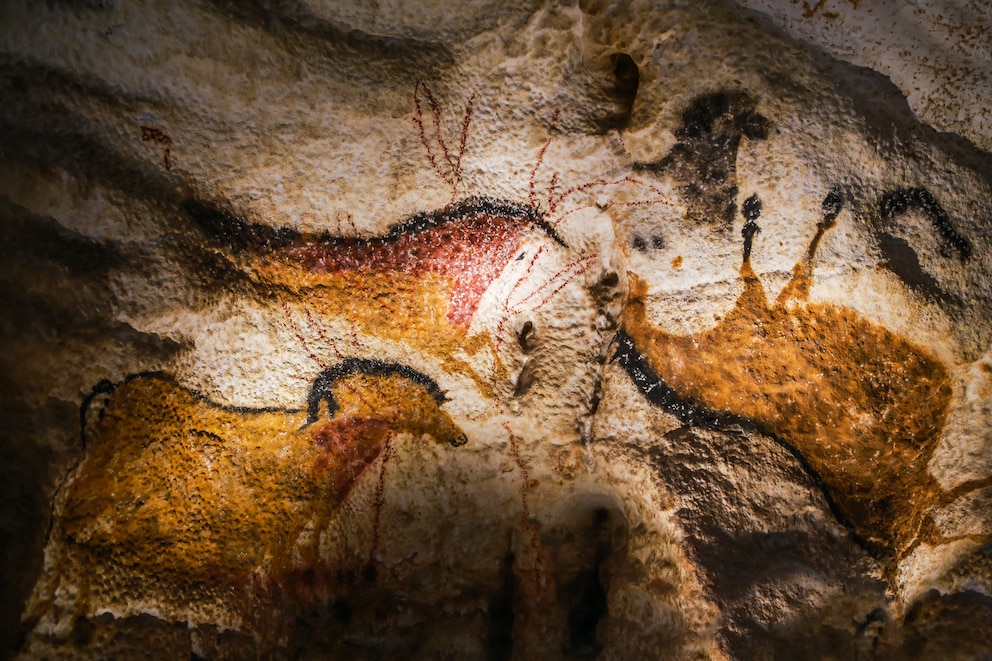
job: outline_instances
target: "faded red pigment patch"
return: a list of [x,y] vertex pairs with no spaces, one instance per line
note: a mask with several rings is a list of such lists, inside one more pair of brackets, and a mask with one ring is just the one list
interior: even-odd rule
[[325,473],[332,486],[333,493],[339,503],[343,500],[365,468],[377,458],[387,444],[391,433],[389,421],[365,416],[347,416],[327,421],[312,428],[311,433],[313,443],[322,449],[321,453],[313,462],[313,471]]
[[527,216],[517,219],[491,215],[484,212],[437,225],[371,239],[341,238],[284,248],[284,254],[300,263],[305,269],[318,273],[373,273],[392,272],[421,279],[432,274],[444,277],[452,283],[447,318],[452,325],[467,327],[484,293],[501,272],[519,246],[522,234],[533,225]]

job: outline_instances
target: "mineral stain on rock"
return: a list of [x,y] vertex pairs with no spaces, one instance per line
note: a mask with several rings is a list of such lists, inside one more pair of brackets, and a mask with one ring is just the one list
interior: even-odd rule
[[927,469],[946,422],[952,391],[948,371],[939,360],[916,345],[842,307],[808,301],[815,252],[825,232],[833,226],[842,202],[839,192],[833,191],[823,200],[823,217],[804,257],[794,266],[792,278],[773,303],[750,265],[751,240],[759,230],[760,201],[753,197],[745,203],[744,258],[740,271],[745,286],[733,309],[713,329],[685,336],[670,334],[652,323],[647,310],[648,285],[634,273],[630,273],[630,295],[620,339],[620,359],[640,389],[651,400],[685,420],[704,424],[743,423],[773,436],[789,448],[822,485],[836,513],[873,553],[887,560],[904,558],[920,541],[940,541],[928,513],[982,484],[966,483],[946,493]]
[[[66,482],[57,501],[51,541],[60,556],[61,581],[80,586],[72,607],[79,615],[92,616],[94,606],[128,612],[144,595],[157,594],[165,617],[214,620],[221,613],[239,613],[250,629],[256,617],[251,604],[261,598],[279,597],[279,610],[292,610],[294,603],[316,604],[345,589],[333,579],[342,568],[320,551],[320,533],[333,527],[340,506],[373,462],[393,443],[418,441],[426,436],[446,445],[464,442],[464,434],[439,407],[434,395],[406,370],[363,370],[361,364],[321,380],[322,392],[333,393],[334,409],[328,418],[309,422],[305,411],[229,409],[212,404],[163,375],[136,375],[116,387],[104,382],[87,401],[83,409],[85,456]],[[35,593],[32,612],[47,611],[60,580]],[[201,615],[186,612],[192,602],[198,602]]]

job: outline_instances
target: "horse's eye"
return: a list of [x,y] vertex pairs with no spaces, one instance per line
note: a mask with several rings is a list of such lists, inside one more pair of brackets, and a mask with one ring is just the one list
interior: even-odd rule
[[525,258],[526,254],[526,252],[522,252],[515,260],[515,261],[519,261]]

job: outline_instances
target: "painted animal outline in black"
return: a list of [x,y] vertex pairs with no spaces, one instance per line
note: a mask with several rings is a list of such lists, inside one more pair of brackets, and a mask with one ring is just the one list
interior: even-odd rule
[[878,249],[883,259],[882,266],[891,272],[913,291],[927,301],[960,307],[964,303],[958,294],[947,291],[941,282],[921,261],[918,253],[907,240],[893,231],[893,227],[902,216],[913,211],[921,212],[931,224],[939,242],[938,248],[940,256],[945,259],[956,257],[963,263],[967,263],[973,255],[972,243],[956,230],[949,215],[930,191],[921,187],[899,187],[887,191],[880,196],[867,215]]
[[[971,481],[945,491],[928,470],[928,461],[940,440],[949,409],[951,390],[947,367],[925,349],[841,306],[809,301],[814,260],[823,235],[834,226],[843,205],[843,191],[834,186],[821,202],[822,216],[805,254],[795,265],[792,278],[773,303],[769,301],[749,261],[761,211],[761,200],[752,195],[744,204],[742,279],[745,287],[734,308],[712,329],[684,336],[675,335],[653,325],[646,314],[647,284],[633,273],[623,330],[617,335],[617,358],[646,398],[687,423],[718,428],[733,425],[766,433],[793,454],[821,489],[834,515],[851,530],[853,539],[878,558],[893,562],[904,558],[922,541],[938,544],[954,540],[938,532],[929,512],[990,483],[991,479]],[[959,537],[981,540],[968,534]]]
[[[352,357],[344,360],[322,371],[314,380],[307,398],[307,425],[311,425],[319,421],[321,404],[326,404],[326,417],[332,419],[338,410],[338,405],[332,390],[336,382],[345,377],[360,374],[379,377],[400,376],[424,388],[438,406],[448,401],[445,393],[432,378],[406,365],[374,359]],[[458,448],[469,440],[464,433],[451,440],[451,445]]]

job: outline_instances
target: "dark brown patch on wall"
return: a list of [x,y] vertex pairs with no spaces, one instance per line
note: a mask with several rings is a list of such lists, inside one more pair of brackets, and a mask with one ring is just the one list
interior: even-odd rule
[[611,75],[610,84],[603,90],[607,99],[611,101],[613,106],[610,110],[598,123],[599,131],[604,133],[611,130],[622,130],[629,124],[633,110],[633,106],[638,92],[640,77],[638,66],[631,56],[626,53],[619,52],[609,55]]
[[767,138],[769,124],[767,119],[756,111],[758,100],[744,91],[719,91],[696,97],[683,112],[681,125],[675,132],[678,141],[668,154],[658,161],[634,163],[634,169],[659,175],[674,177],[687,208],[687,219],[692,223],[721,224],[725,229],[729,229],[736,213],[737,182],[736,175],[736,161],[741,139],[762,140]]

